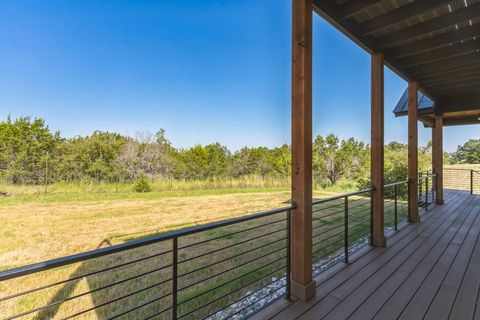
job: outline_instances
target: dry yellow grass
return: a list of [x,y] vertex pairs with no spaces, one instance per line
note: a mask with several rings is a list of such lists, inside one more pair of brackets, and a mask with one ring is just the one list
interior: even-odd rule
[[[290,192],[282,192],[241,193],[231,194],[155,198],[153,194],[148,197],[140,195],[136,198],[130,194],[124,201],[117,196],[110,200],[86,201],[39,201],[35,201],[30,198],[23,203],[9,200],[0,206],[0,266],[5,269],[90,250],[162,232],[286,206],[290,199]],[[10,314],[22,312],[54,302],[145,271],[166,263],[169,261],[165,257],[136,264],[129,268],[87,279],[83,278],[65,285],[61,285],[0,303],[0,309]],[[42,285],[64,280],[96,270],[168,249],[168,244],[159,244],[123,254],[97,259],[90,263],[81,263],[30,276],[17,280],[11,280],[0,284],[0,298]],[[34,313],[24,318],[37,319],[57,318],[93,307],[127,292],[141,288],[162,278],[157,272],[138,281],[130,282],[103,293],[86,295],[48,310],[44,313]],[[96,312],[90,312],[79,317],[79,319],[106,319],[108,314],[120,307],[131,307],[167,291],[168,287],[164,286],[131,299],[107,306]],[[202,246],[203,250],[210,250],[237,242],[236,237]],[[204,265],[211,256],[188,265],[188,268]],[[168,301],[161,301],[155,308],[168,306]],[[324,192],[316,192],[315,197],[332,195]],[[199,288],[193,287],[191,292],[186,295],[198,293]],[[231,267],[231,264],[223,264],[223,268]],[[146,315],[152,310],[144,309]],[[208,234],[201,237],[216,235]]]

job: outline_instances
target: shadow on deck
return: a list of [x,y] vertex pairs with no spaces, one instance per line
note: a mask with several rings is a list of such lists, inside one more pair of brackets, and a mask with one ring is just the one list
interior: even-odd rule
[[317,296],[307,302],[282,300],[270,306],[253,317],[253,319],[299,319],[303,320],[322,319],[480,319],[480,196],[472,195],[467,191],[445,190],[445,205],[436,207],[423,214],[419,225],[411,224],[389,236],[387,248],[374,248],[368,247],[353,256],[349,265],[341,264],[326,271],[317,277]]

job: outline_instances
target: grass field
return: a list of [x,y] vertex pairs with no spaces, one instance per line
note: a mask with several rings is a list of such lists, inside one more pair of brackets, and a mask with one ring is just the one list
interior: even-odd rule
[[[290,203],[290,191],[285,187],[257,188],[181,190],[141,193],[112,191],[110,186],[101,186],[103,190],[86,192],[66,186],[51,186],[47,194],[40,192],[34,187],[24,187],[14,188],[10,186],[6,190],[12,196],[0,198],[0,262],[3,270],[45,260],[116,244],[150,235],[285,206]],[[124,279],[142,272],[152,271],[152,267],[168,263],[169,259],[158,257],[108,274],[83,279],[0,303],[0,308],[13,313],[23,312],[97,288],[116,279]],[[4,295],[14,294],[36,286],[74,278],[101,268],[143,257],[168,249],[168,244],[157,244],[135,251],[60,268],[50,272],[45,272],[0,284],[1,299]],[[266,283],[272,280],[264,275],[273,272],[280,277],[282,261],[275,262],[282,253],[278,252],[254,264],[247,264],[233,273],[192,286],[181,295],[180,301],[187,301],[182,309],[187,312],[202,303],[218,298],[228,287],[221,288],[190,301],[193,297],[236,275],[246,275],[235,284],[241,287],[257,279]],[[55,319],[100,305],[113,297],[148,285],[169,276],[154,272],[138,281],[132,281],[115,287],[114,291],[86,295],[72,301],[25,317],[32,319]],[[80,315],[80,319],[108,319],[107,315],[121,307],[126,308],[135,307],[138,303],[165,293],[170,287],[164,286],[143,293],[125,301],[103,307],[98,311]],[[206,277],[215,270],[224,270],[240,264],[251,258],[245,255],[211,268],[203,267],[226,253],[213,257],[204,257],[186,265],[186,273],[193,268],[203,268],[200,273],[190,275],[183,280],[185,284]],[[202,247],[203,250],[213,250],[242,241],[240,236],[227,236],[236,229],[232,227],[212,231],[193,237],[189,241],[200,241],[225,235],[226,237]],[[282,239],[284,231],[235,249],[235,253],[264,244],[266,239],[276,242],[253,252],[261,256],[271,250],[282,249],[285,245]],[[143,315],[169,304],[160,300],[156,305],[146,306]],[[334,195],[334,191],[315,191],[316,198]],[[241,297],[251,286],[247,287],[229,298]],[[273,264],[257,272],[258,263]],[[192,252],[185,251],[180,258],[188,259]],[[255,232],[241,236],[256,237]],[[216,305],[212,305],[203,311],[207,312]],[[257,230],[263,232],[273,232],[269,229]]]
[[[80,189],[67,185],[52,185],[46,194],[35,187],[3,187],[11,196],[0,198],[0,266],[5,269],[116,244],[168,231],[285,206],[290,202],[290,189],[277,186],[267,186],[209,189],[192,189],[178,188],[172,191],[157,191],[141,194],[132,192],[127,186],[84,186]],[[136,319],[138,315],[147,316],[166,308],[171,304],[168,293],[172,285],[165,283],[171,275],[171,268],[166,271],[159,270],[171,263],[171,256],[159,254],[171,250],[171,242],[148,246],[138,249],[64,267],[0,284],[0,309],[13,314],[52,304],[48,309],[27,315],[25,319],[57,319],[80,312],[76,319],[109,319],[112,314],[138,307],[140,302],[155,301],[133,313],[126,314],[122,319]],[[183,239],[180,246],[208,241],[200,247],[194,246],[183,249],[179,257],[180,261],[190,261],[180,267],[179,272],[185,275],[180,282],[180,287],[185,287],[179,296],[180,312],[187,315],[186,319],[202,317],[261,286],[272,282],[271,277],[281,278],[284,272],[285,222],[281,220],[273,226],[256,229],[240,235],[234,234],[239,230],[249,228],[256,223],[273,222],[279,215],[264,220],[213,230]],[[343,246],[343,202],[339,201],[314,207],[314,256],[317,261],[341,253]],[[369,220],[369,199],[353,197],[350,211],[352,219],[349,231],[351,244],[368,238]],[[25,290],[67,279],[73,280],[50,288],[1,302],[1,298]],[[353,190],[352,184],[346,184],[335,189],[315,191],[314,198],[321,198]],[[82,276],[110,266],[131,262],[137,259],[146,259],[141,262],[106,273],[86,277]],[[392,201],[385,203],[387,227],[393,228]],[[115,302],[109,303],[127,293],[151,286],[156,283],[164,283]],[[147,275],[105,289],[101,287],[142,274]],[[231,250],[212,255],[202,256],[202,252],[216,251],[231,246]],[[215,301],[196,313],[196,307]],[[238,270],[211,277],[239,266]],[[404,218],[406,211],[404,202],[401,214]],[[242,241],[251,238],[257,239],[246,244]],[[250,263],[252,256],[261,258]],[[234,257],[227,261],[220,261],[226,257]],[[94,293],[84,294],[92,290],[99,290]],[[82,314],[91,308],[99,308]],[[230,293],[233,288],[239,292]],[[55,304],[65,299],[65,303]]]

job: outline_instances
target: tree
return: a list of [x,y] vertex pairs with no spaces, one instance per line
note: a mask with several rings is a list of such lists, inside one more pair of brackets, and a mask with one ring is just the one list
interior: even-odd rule
[[46,168],[45,164],[47,160],[46,153],[55,154],[56,146],[60,139],[58,133],[52,134],[43,119],[24,117],[13,120],[8,116],[6,121],[0,122],[0,168],[2,176],[14,184],[21,183],[38,184],[43,182]]
[[116,159],[116,166],[119,171],[117,176],[130,180],[138,179],[141,174],[147,175],[151,179],[160,177],[165,178],[170,178],[173,171],[172,149],[171,144],[165,137],[165,131],[161,128],[155,136],[147,132],[137,133],[136,138],[131,138],[127,139],[120,154]]
[[91,136],[85,137],[77,137],[63,141],[59,148],[62,160],[58,162],[57,168],[60,179],[69,181],[80,180],[84,178],[92,179],[97,182],[102,181],[107,181],[111,182],[116,181],[118,174],[117,162],[116,162],[127,140],[127,139],[119,134],[99,131],[95,131]]
[[480,163],[480,139],[471,139],[462,145],[457,147],[457,151],[452,155],[453,160],[458,163],[476,164]]
[[233,155],[231,172],[233,177],[237,177],[251,175],[257,175],[266,176],[272,173],[273,164],[272,157],[272,151],[265,147],[256,147],[252,148],[244,147]]

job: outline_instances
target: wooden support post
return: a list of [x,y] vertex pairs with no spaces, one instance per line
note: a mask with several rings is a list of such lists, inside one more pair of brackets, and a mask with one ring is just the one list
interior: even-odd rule
[[372,217],[371,244],[374,246],[386,246],[386,238],[384,234],[384,57],[382,53],[373,53],[371,63],[371,179],[372,185],[375,189],[372,195]]
[[438,114],[435,118],[435,124],[432,130],[432,163],[433,171],[436,175],[436,204],[440,205],[444,203],[443,186],[443,117]]
[[410,182],[409,197],[409,222],[418,222],[418,125],[417,121],[418,115],[418,86],[417,82],[413,81],[408,83],[408,177]]
[[292,273],[291,294],[297,298],[306,301],[315,295],[315,283],[312,279],[312,0],[293,0],[292,39],[292,202],[296,204],[296,209],[292,211],[291,229],[292,233],[291,269]]

